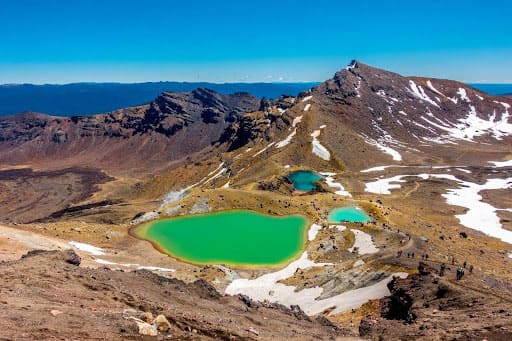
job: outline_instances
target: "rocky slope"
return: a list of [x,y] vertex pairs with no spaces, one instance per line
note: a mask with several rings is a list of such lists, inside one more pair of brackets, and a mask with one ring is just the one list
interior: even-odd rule
[[131,174],[149,169],[151,173],[162,166],[205,149],[218,140],[225,129],[239,118],[241,114],[259,109],[260,100],[248,94],[222,95],[206,89],[198,89],[188,93],[163,93],[147,105],[119,110],[114,112],[92,116],[60,117],[52,117],[41,114],[29,113],[0,118],[0,163],[10,165],[29,163],[50,166],[52,162],[58,165],[67,164],[95,166],[104,169],[111,169],[119,173],[129,167]]
[[[509,98],[490,96],[459,82],[454,81],[403,76],[353,61],[348,67],[336,73],[333,78],[300,95],[296,103],[291,110],[277,102],[279,112],[283,117],[292,116],[286,120],[290,125],[294,118],[307,116],[307,112],[311,112],[307,124],[312,124],[309,129],[314,130],[325,125],[321,139],[333,156],[348,164],[352,169],[363,166],[360,156],[363,152],[372,160],[393,161],[420,162],[430,161],[430,163],[451,161],[453,152],[464,150],[477,153],[485,152],[506,153],[512,144],[511,102]],[[272,118],[273,111],[268,110],[267,115]],[[283,130],[282,126],[276,125],[275,130]],[[347,154],[357,155],[353,160]],[[493,145],[492,151],[487,145]]]
[[[61,252],[53,251],[33,251],[17,261],[0,262],[0,274],[3,279],[0,285],[2,313],[0,321],[1,337],[5,339],[27,340],[40,339],[78,339],[140,340],[142,335],[152,336],[156,339],[190,340],[194,339],[229,340],[253,340],[298,339],[308,340],[331,339],[344,333],[326,321],[307,318],[300,310],[291,310],[283,306],[259,304],[243,297],[224,297],[204,281],[186,284],[178,280],[161,277],[145,270],[128,273],[106,269],[88,269],[80,267],[80,257],[72,251]],[[151,315],[156,318],[159,314],[166,318],[154,321]]]
[[[400,340],[413,339],[422,339],[426,340],[437,339],[492,340],[509,340],[512,336],[512,318],[511,303],[508,297],[489,295],[489,279],[484,280],[483,286],[471,279],[462,286],[450,280],[455,269],[448,266],[448,277],[439,277],[436,270],[424,263],[423,273],[414,275],[406,279],[394,279],[388,285],[392,295],[380,301],[380,307],[375,313],[366,315],[362,320],[359,326],[360,336],[375,339],[383,335],[388,339]],[[474,284],[481,287],[475,289]]]

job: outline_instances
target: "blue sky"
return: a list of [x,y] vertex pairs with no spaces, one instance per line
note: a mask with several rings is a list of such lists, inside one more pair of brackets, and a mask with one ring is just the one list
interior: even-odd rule
[[132,82],[166,80],[227,82],[322,81],[354,59],[403,74],[455,79],[468,82],[512,83],[512,4],[504,0],[398,1],[322,1],[267,1],[197,0],[191,1],[139,0],[89,0],[2,1],[0,8],[0,83],[64,83],[82,81],[109,81]]

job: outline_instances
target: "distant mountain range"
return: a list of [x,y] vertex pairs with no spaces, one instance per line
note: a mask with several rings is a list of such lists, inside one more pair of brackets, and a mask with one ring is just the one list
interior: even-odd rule
[[490,84],[478,83],[476,84],[472,83],[467,84],[469,85],[480,90],[485,92],[491,95],[499,96],[503,95],[504,96],[508,96],[512,95],[512,84]]
[[34,85],[30,84],[8,85],[0,85],[0,115],[6,115],[29,111],[44,113],[59,116],[88,115],[149,103],[160,94],[167,91],[178,92],[187,92],[199,88],[207,88],[222,94],[231,94],[239,92],[247,92],[257,97],[276,98],[283,94],[293,96],[318,84],[319,83],[225,83],[221,84],[200,82],[195,83],[179,82],[150,82],[129,84],[115,83],[79,83],[60,85]]
[[[59,116],[88,115],[116,110],[122,108],[144,104],[149,102],[165,91],[186,92],[199,88],[207,88],[222,94],[232,94],[238,92],[247,92],[257,97],[276,98],[282,95],[290,95],[294,96],[319,84],[314,82],[298,83],[228,83],[220,84],[199,82],[195,83],[181,82],[150,82],[129,84],[115,83],[79,83],[60,85],[34,85],[30,84],[0,85],[0,115],[8,115],[28,111],[39,112]],[[492,95],[512,94],[512,84],[469,84],[469,85]]]

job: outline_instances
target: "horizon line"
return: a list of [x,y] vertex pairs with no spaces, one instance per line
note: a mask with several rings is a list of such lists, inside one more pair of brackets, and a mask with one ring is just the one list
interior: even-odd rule
[[[164,83],[195,84],[201,83],[218,85],[245,84],[249,85],[256,84],[264,84],[269,85],[274,84],[278,85],[295,84],[311,84],[315,83],[319,84],[325,81],[283,81],[267,82],[263,81],[247,82],[241,81],[225,82],[203,81],[189,81],[167,80],[161,80],[159,81],[142,81],[138,82],[106,81],[80,81],[65,83],[39,83],[35,82],[33,83],[29,82],[17,83],[0,83],[0,87],[10,87],[31,85],[34,86],[58,86],[81,85],[87,84],[96,85],[112,84],[119,85],[134,85],[141,84]],[[469,85],[473,84],[492,85],[511,85],[512,81],[494,82],[453,80]],[[420,77],[423,78],[430,78],[435,79],[435,77]],[[409,76],[413,78],[418,76]]]

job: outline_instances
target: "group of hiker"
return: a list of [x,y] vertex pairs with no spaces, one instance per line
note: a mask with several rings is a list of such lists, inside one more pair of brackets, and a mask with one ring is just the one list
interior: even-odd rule
[[[465,274],[465,270],[467,267],[467,261],[464,261],[463,265],[462,266],[458,266],[456,270],[456,280],[461,280]],[[440,276],[444,276],[446,268],[445,262],[440,265],[439,274]],[[469,265],[469,272],[472,273],[474,268],[473,265]],[[456,264],[455,263],[455,259],[452,255],[452,265]]]
[[[463,265],[462,266],[458,266],[456,270],[456,280],[461,280],[463,277],[465,273],[465,269],[468,268],[470,273],[472,273],[474,268],[473,265],[469,265],[469,267],[466,266],[468,266],[467,261],[464,261]],[[439,276],[444,276],[445,274],[446,269],[446,265],[443,261],[440,266],[439,271]],[[422,261],[428,261],[429,257],[429,253],[424,253],[422,256]],[[415,258],[415,253],[413,252],[407,252],[407,258]],[[404,251],[401,250],[397,251],[397,258],[401,258],[403,252]],[[455,265],[455,258],[456,257],[452,256],[451,261],[452,265]]]

